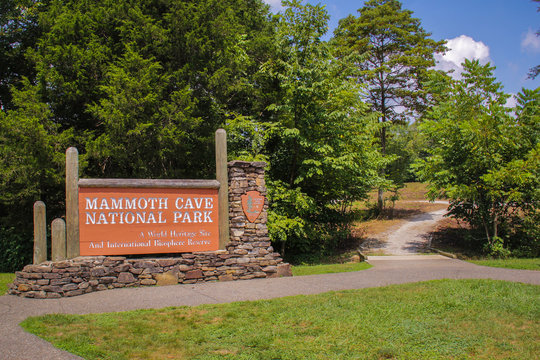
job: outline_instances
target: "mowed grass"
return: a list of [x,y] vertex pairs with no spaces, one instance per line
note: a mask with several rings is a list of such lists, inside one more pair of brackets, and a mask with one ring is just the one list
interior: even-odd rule
[[320,274],[334,273],[347,272],[359,271],[368,269],[373,266],[365,262],[354,263],[353,261],[348,263],[336,264],[329,264],[307,265],[296,265],[292,267],[293,276],[313,275]]
[[473,260],[469,260],[469,261],[478,265],[494,267],[507,268],[512,269],[535,270],[540,271],[540,258],[532,258],[528,259],[522,258],[512,258],[510,259],[495,259]]
[[10,283],[12,283],[15,278],[15,274],[11,273],[0,273],[0,296],[6,294],[8,287],[6,286]]
[[[399,199],[408,201],[421,200],[427,200],[428,184],[424,183],[416,182],[409,182],[405,183],[403,188],[399,189]],[[368,195],[368,200],[374,204],[377,200],[377,190],[372,190]],[[392,193],[388,191],[385,194],[385,198],[389,198],[392,194]]]
[[88,359],[536,359],[540,353],[540,286],[490,280],[438,280],[426,282],[349,291],[331,292],[317,295],[289,297],[262,301],[171,308],[93,315],[51,315],[29,318],[21,324],[26,330],[52,342],[56,346]]

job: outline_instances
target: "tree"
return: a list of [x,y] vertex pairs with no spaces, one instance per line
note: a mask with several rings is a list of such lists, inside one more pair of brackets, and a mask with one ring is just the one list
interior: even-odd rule
[[146,178],[153,177],[180,178],[187,172],[184,168],[186,159],[174,155],[179,153],[190,154],[194,151],[190,142],[190,134],[196,131],[202,120],[191,116],[195,103],[188,88],[181,88],[167,95],[170,76],[164,72],[162,66],[154,59],[144,59],[128,45],[126,53],[119,61],[111,66],[105,76],[104,84],[100,88],[104,95],[100,102],[89,107],[89,112],[102,123],[103,133],[94,140],[88,143],[88,156],[96,161],[104,177],[127,177]]
[[34,46],[40,34],[40,29],[38,25],[38,17],[39,11],[46,7],[46,1],[32,0],[3,0],[0,4],[0,109],[7,109],[12,108],[11,86],[19,88],[20,82],[23,77],[33,78],[35,72],[33,68],[32,63],[25,58],[25,52]]
[[[538,217],[539,185],[540,187],[538,128],[539,112],[538,91],[524,91],[519,97],[519,103],[514,115],[504,106],[508,97],[492,74],[494,68],[487,64],[483,66],[477,61],[465,60],[462,80],[450,81],[447,76],[439,73],[432,79],[431,85],[445,89],[440,103],[428,112],[425,122],[420,127],[430,144],[428,158],[418,161],[416,165],[422,178],[430,182],[430,196],[434,198],[440,196],[450,198],[449,214],[470,224],[477,233],[482,235],[479,242],[487,252],[493,255],[507,255],[510,248],[519,249],[527,241],[516,234],[521,227],[521,233],[531,238],[532,229],[525,224]],[[539,254],[538,237],[536,237],[536,246],[528,246],[531,254]]]
[[[108,167],[111,152],[106,150],[104,141],[113,122],[119,121],[118,114],[122,111],[136,108],[135,99],[141,100],[134,84],[125,88],[110,83],[113,77],[119,78],[121,68],[126,77],[135,76],[142,82],[153,81],[155,86],[141,83],[142,89],[146,89],[145,110],[135,115],[132,110],[127,121],[145,124],[174,124],[180,115],[186,117],[182,122],[191,126],[177,130],[183,134],[176,144],[167,140],[154,145],[156,158],[151,160],[146,156],[146,164],[163,164],[142,172],[147,176],[158,177],[169,176],[208,177],[212,172],[213,133],[224,124],[229,113],[244,113],[251,107],[254,85],[250,77],[267,58],[268,44],[265,40],[272,32],[266,6],[257,0],[197,1],[116,1],[106,0],[101,2],[53,1],[39,17],[43,33],[38,41],[36,49],[28,53],[36,65],[40,100],[51,108],[53,121],[60,125],[60,131],[69,130],[75,133],[80,152],[86,155],[89,146],[87,173],[92,176],[126,176],[126,171],[120,167]],[[151,69],[140,69],[153,78],[149,81],[134,66],[126,64],[136,56],[152,65]],[[117,147],[115,154],[126,159],[131,155],[127,149],[136,147],[144,136],[126,138],[135,141],[126,147]],[[163,165],[176,167],[164,172]],[[177,131],[168,127],[171,136]],[[107,101],[108,111],[103,111]],[[125,103],[131,97],[131,104]],[[169,121],[171,116],[177,119]]]
[[[259,90],[254,76],[270,55],[273,28],[266,5],[259,0],[147,1],[134,0],[68,1],[9,0],[1,4],[1,11],[0,64],[8,66],[0,68],[1,124],[1,159],[0,233],[10,237],[13,218],[25,226],[24,234],[32,233],[31,203],[41,198],[46,201],[49,214],[57,214],[63,206],[62,158],[67,147],[76,146],[81,154],[81,177],[208,178],[214,176],[214,132],[232,116],[250,115]],[[16,60],[30,67],[15,71]],[[28,211],[18,212],[23,204]],[[15,214],[9,218],[3,214]]]
[[[401,3],[397,0],[370,0],[360,9],[358,17],[350,16],[341,20],[335,32],[333,42],[342,56],[355,52],[363,56],[357,64],[360,70],[356,81],[368,85],[364,100],[371,105],[372,110],[378,112],[382,125],[378,135],[382,156],[388,156],[388,127],[394,124],[406,124],[407,120],[415,117],[425,110],[428,94],[422,85],[431,67],[435,65],[434,53],[444,51],[443,41],[437,42],[429,38],[430,34],[421,27],[419,19],[412,18],[412,11],[402,9]],[[385,185],[378,188],[378,207],[381,212],[384,205],[383,196]],[[388,175],[386,169],[382,166],[380,175],[384,177]]]
[[0,271],[16,271],[32,260],[32,215],[33,203],[38,200],[42,200],[51,205],[47,210],[48,220],[60,215],[59,207],[54,205],[61,203],[63,172],[63,154],[66,142],[57,132],[57,126],[50,121],[51,111],[38,100],[36,89],[25,78],[20,90],[13,90],[13,105],[17,109],[7,112],[0,109],[0,205]]
[[[349,212],[352,201],[363,199],[377,178],[378,154],[372,146],[376,117],[366,115],[368,108],[360,99],[360,89],[350,77],[357,69],[345,60],[336,60],[329,46],[321,40],[327,29],[328,14],[321,6],[301,5],[299,1],[284,1],[286,8],[279,18],[276,40],[276,51],[274,56],[261,67],[260,81],[267,86],[266,97],[260,102],[268,104],[259,119],[251,118],[237,119],[231,132],[234,139],[252,137],[247,142],[252,144],[269,163],[268,182],[271,207],[269,213],[269,228],[273,241],[281,246],[282,254],[286,247],[288,255],[331,252],[335,250],[337,243],[348,236]],[[249,146],[243,149],[255,149]]]

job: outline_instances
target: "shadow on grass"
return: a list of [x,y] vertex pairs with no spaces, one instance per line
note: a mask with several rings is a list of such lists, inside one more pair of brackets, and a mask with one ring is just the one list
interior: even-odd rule
[[465,259],[480,259],[486,257],[482,250],[482,241],[472,236],[470,228],[464,224],[459,223],[455,219],[449,218],[444,218],[439,224],[435,230],[431,234],[431,246],[436,249],[455,254],[458,258]]

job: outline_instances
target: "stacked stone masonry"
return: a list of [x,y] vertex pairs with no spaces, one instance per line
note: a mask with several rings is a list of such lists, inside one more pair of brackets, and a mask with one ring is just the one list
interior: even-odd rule
[[[264,179],[265,162],[253,162],[233,161],[228,164],[229,178],[229,199],[230,241],[225,249],[213,252],[183,253],[173,257],[159,258],[140,258],[134,259],[120,256],[79,257],[69,260],[54,262],[49,261],[36,265],[26,265],[22,271],[16,273],[16,280],[8,286],[10,294],[33,298],[55,298],[80,295],[91,292],[124,287],[159,285],[188,284],[209,281],[226,281],[285,276],[291,276],[290,265],[283,262],[279,254],[273,251],[267,229],[267,212],[268,204]],[[258,218],[253,222],[249,222],[242,211],[241,196],[249,191],[257,191],[265,197],[264,207]]]

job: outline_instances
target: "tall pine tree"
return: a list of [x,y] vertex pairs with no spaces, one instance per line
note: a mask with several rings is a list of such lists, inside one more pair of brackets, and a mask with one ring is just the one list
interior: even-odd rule
[[[405,123],[424,111],[428,95],[422,85],[429,68],[435,65],[434,53],[444,51],[443,41],[437,42],[430,38],[430,34],[421,27],[420,20],[412,17],[412,11],[403,9],[399,0],[370,0],[360,9],[358,17],[350,16],[341,20],[335,32],[333,42],[342,57],[354,52],[362,56],[357,64],[360,70],[357,81],[367,85],[365,101],[371,105],[372,110],[378,112],[380,116],[379,120],[382,125],[379,134],[381,152],[384,156],[388,156],[388,126],[398,123]],[[380,186],[378,193],[378,209],[382,212],[384,186]],[[384,166],[381,170],[381,177],[389,176]]]

